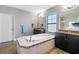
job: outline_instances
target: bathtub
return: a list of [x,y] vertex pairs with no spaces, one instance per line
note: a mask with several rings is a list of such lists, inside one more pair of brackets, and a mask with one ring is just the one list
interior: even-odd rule
[[54,37],[56,36],[48,34],[44,33],[45,34],[39,34],[35,35],[25,36],[18,38],[17,39],[17,53],[22,54],[42,54],[47,53],[54,48]]

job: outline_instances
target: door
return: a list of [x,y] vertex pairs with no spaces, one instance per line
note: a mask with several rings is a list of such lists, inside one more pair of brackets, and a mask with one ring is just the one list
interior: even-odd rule
[[1,22],[1,28],[0,33],[1,31],[1,36],[0,43],[3,42],[11,41],[12,39],[12,15],[6,14],[0,14],[1,20],[0,18]]

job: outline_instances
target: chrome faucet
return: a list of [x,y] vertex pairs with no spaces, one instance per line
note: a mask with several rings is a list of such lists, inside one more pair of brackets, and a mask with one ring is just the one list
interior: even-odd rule
[[29,39],[26,39],[27,42],[32,42],[32,34],[31,36],[30,34]]
[[32,39],[32,35],[30,35],[30,40],[29,40],[31,43]]

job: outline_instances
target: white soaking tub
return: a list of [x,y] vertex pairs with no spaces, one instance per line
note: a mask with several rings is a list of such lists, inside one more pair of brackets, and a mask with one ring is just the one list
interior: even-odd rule
[[[17,41],[17,53],[24,54],[40,54],[49,52],[50,50],[54,48],[54,38],[55,36],[54,35],[46,34],[38,34],[36,35],[26,36],[18,38]],[[31,37],[31,41],[30,39]]]

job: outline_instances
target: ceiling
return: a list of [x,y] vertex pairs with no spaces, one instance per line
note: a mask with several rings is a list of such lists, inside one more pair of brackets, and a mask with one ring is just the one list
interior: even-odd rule
[[34,12],[39,13],[44,11],[50,8],[56,6],[54,5],[8,5],[11,7],[17,8],[23,10],[31,12]]

